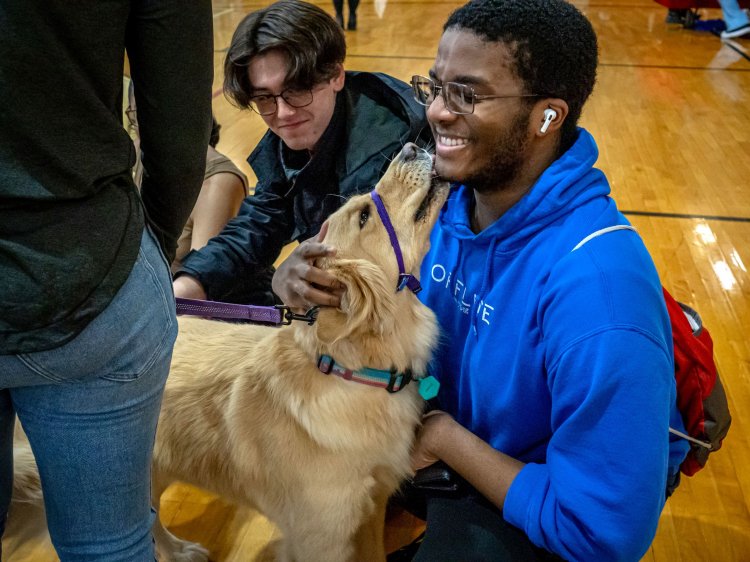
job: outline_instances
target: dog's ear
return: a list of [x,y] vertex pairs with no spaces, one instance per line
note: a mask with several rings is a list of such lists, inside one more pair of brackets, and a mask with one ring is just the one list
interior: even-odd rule
[[389,284],[383,272],[371,262],[364,260],[338,260],[327,270],[332,274],[346,287],[339,309],[322,309],[316,322],[318,339],[323,343],[329,345],[345,338],[356,332],[382,334],[391,329],[395,316],[395,288]]

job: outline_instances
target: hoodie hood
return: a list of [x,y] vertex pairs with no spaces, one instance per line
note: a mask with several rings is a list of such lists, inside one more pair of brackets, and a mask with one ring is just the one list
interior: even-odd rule
[[593,166],[598,158],[598,150],[594,139],[586,130],[579,128],[577,141],[539,177],[528,193],[495,222],[478,234],[473,233],[470,227],[470,211],[473,198],[473,190],[465,185],[456,185],[441,214],[440,223],[442,228],[456,238],[463,241],[472,241],[481,245],[489,245],[492,240],[499,250],[510,251],[523,245],[538,232],[574,208],[579,207],[589,200],[608,195],[611,190],[604,174]]
[[[495,276],[500,275],[508,260],[532,244],[545,244],[550,256],[560,250],[552,250],[552,245],[571,245],[562,252],[568,252],[579,240],[570,242],[560,238],[541,242],[538,235],[546,230],[545,238],[556,230],[555,226],[565,222],[570,214],[591,206],[589,202],[609,200],[610,187],[603,173],[592,167],[598,157],[598,150],[594,139],[586,130],[578,128],[578,137],[573,146],[547,168],[527,193],[501,217],[476,235],[470,228],[470,212],[473,202],[473,189],[464,185],[456,185],[441,213],[439,224],[442,236],[453,239],[450,252],[456,258],[447,270],[448,279],[461,280],[467,292],[471,286],[471,298],[465,303],[479,303],[470,315],[471,330],[476,334],[481,320],[481,305],[487,300],[487,293],[494,285]],[[577,218],[584,232],[590,227],[591,216]],[[433,232],[433,246],[437,242]]]

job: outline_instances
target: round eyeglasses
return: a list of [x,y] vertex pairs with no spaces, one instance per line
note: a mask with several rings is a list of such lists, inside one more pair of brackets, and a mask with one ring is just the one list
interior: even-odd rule
[[313,91],[310,89],[287,89],[278,94],[261,94],[250,97],[249,102],[250,108],[262,116],[271,115],[277,111],[277,98],[282,98],[286,104],[294,108],[300,108],[305,107],[311,104],[313,100]]
[[539,94],[490,95],[476,94],[471,86],[454,82],[447,82],[439,85],[433,80],[425,76],[413,75],[411,81],[415,100],[422,105],[429,107],[438,95],[442,95],[446,109],[453,114],[462,115],[473,114],[476,102],[487,99],[519,98],[528,97],[540,97]]

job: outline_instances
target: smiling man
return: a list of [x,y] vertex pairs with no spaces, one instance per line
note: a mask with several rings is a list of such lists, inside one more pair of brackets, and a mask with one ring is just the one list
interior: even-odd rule
[[248,15],[236,29],[225,62],[225,93],[240,107],[259,113],[269,129],[248,159],[259,180],[254,194],[245,200],[237,217],[203,248],[186,256],[174,282],[175,295],[182,297],[271,305],[275,299],[271,289],[272,264],[284,245],[294,240],[303,240],[317,233],[325,219],[351,195],[371,190],[384,171],[390,159],[407,141],[420,141],[420,134],[430,138],[422,107],[413,99],[408,85],[386,75],[343,71],[346,49],[343,33],[337,22],[317,6],[294,0],[283,0]]
[[[425,106],[436,144],[435,171],[454,185],[431,237],[431,248],[422,264],[420,298],[435,311],[443,331],[432,374],[440,381],[439,406],[425,416],[413,454],[413,469],[421,470],[440,460],[452,470],[459,489],[451,492],[405,488],[407,507],[427,518],[425,538],[390,556],[389,560],[424,562],[550,560],[640,560],[653,539],[668,487],[675,486],[688,444],[670,436],[669,428],[684,428],[677,408],[671,330],[656,269],[641,239],[618,210],[603,172],[593,167],[599,153],[592,135],[576,125],[596,80],[597,40],[590,23],[576,8],[562,0],[474,0],[455,11],[447,21],[429,77],[413,76],[414,97]],[[273,284],[287,305],[339,305],[334,279],[324,271],[304,266],[306,260],[332,253],[322,237],[303,243],[278,271]]]
[[[591,134],[576,125],[596,80],[597,40],[589,21],[574,7],[560,0],[475,0],[456,10],[447,21],[429,77],[413,77],[415,96],[425,106],[436,142],[435,170],[455,184],[431,239],[431,249],[422,266],[422,300],[436,312],[444,332],[434,375],[440,380],[439,408],[426,415],[412,460],[415,471],[442,459],[461,479],[458,493],[426,495],[427,532],[415,560],[639,560],[654,537],[668,482],[676,478],[688,445],[670,439],[669,427],[683,427],[676,405],[671,333],[657,272],[643,243],[614,204],[606,177],[593,166],[599,154]],[[609,227],[621,227],[605,232],[576,248],[588,235]]]

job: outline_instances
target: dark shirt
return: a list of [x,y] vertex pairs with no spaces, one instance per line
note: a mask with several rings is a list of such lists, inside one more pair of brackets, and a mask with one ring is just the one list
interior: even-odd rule
[[[173,255],[178,237],[201,187],[210,121],[211,82],[213,77],[211,4],[209,0],[182,1],[115,0],[83,3],[66,0],[0,0],[0,231],[0,355],[53,349],[71,339],[105,308],[128,277],[138,252],[145,218],[168,258]],[[135,161],[134,147],[122,124],[122,80],[126,47],[136,91],[144,166],[142,201],[132,180],[130,170]]]

